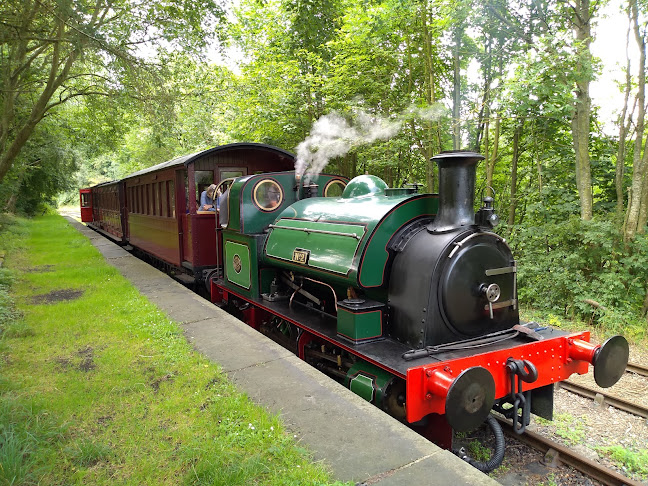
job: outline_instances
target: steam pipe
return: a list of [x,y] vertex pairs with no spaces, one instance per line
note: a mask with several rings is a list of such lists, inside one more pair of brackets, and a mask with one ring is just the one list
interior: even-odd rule
[[454,230],[461,227],[475,224],[474,200],[476,171],[476,165],[485,157],[475,152],[452,151],[450,152],[443,152],[431,158],[431,161],[436,161],[439,168],[439,210],[433,222],[428,225],[427,230],[434,233],[442,233]]
[[302,175],[296,173],[295,176],[295,187],[294,185],[295,198],[297,201],[301,199],[301,193],[300,195]]

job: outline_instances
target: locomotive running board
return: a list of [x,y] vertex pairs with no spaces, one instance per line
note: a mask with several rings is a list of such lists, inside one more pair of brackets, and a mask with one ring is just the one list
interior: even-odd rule
[[[433,356],[426,356],[407,361],[401,356],[412,348],[389,338],[379,341],[374,341],[355,345],[338,337],[337,332],[336,320],[332,317],[311,313],[306,308],[294,307],[289,307],[288,303],[279,301],[269,302],[259,298],[253,298],[245,296],[223,285],[222,281],[218,282],[212,280],[212,284],[224,292],[253,305],[293,324],[299,328],[331,343],[381,368],[402,378],[406,377],[408,369],[412,367],[441,362],[473,355],[477,355],[506,348],[513,342],[518,345],[530,342],[528,338],[519,336],[482,347],[479,351],[471,350],[453,350],[445,351]],[[570,333],[554,329],[550,331],[540,331],[554,337]]]

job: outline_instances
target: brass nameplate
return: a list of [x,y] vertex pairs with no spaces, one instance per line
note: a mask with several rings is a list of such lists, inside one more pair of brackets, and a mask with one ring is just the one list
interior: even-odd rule
[[298,249],[294,249],[292,257],[292,261],[297,263],[306,265],[308,262],[310,254],[310,250]]

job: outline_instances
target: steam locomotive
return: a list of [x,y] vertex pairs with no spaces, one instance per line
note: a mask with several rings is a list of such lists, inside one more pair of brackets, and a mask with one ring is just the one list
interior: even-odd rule
[[293,171],[263,172],[233,178],[221,187],[220,210],[214,214],[216,264],[193,275],[208,286],[211,300],[358,394],[443,447],[453,448],[454,432],[469,432],[487,421],[498,441],[494,457],[484,464],[465,457],[484,472],[495,468],[503,458],[503,435],[489,413],[495,409],[511,419],[517,433],[523,433],[532,413],[551,420],[553,414],[553,385],[575,373],[586,374],[591,363],[597,384],[607,388],[621,378],[629,358],[628,342],[621,336],[613,336],[600,346],[590,343],[589,332],[570,333],[520,320],[516,284],[516,262],[505,240],[492,231],[498,221],[490,196],[483,199],[481,209],[474,211],[476,167],[482,156],[471,152],[446,152],[433,157],[439,168],[439,194],[420,194],[417,187],[390,188],[378,177],[364,174],[349,181],[340,176],[320,175],[314,184]]

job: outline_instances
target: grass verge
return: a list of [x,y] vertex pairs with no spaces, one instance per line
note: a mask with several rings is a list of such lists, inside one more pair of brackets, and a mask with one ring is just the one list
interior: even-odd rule
[[0,484],[155,484],[282,485],[330,484],[331,478],[321,464],[313,464],[306,452],[284,430],[278,419],[253,404],[230,383],[219,367],[192,351],[177,325],[144,298],[115,269],[107,265],[93,246],[58,215],[47,215],[31,220],[14,219],[0,215],[0,233],[7,255],[7,268],[0,271]]
[[635,451],[619,446],[613,446],[611,447],[601,447],[597,448],[597,451],[609,457],[616,462],[621,464],[624,470],[637,474],[644,479],[648,478],[648,450],[644,449]]

